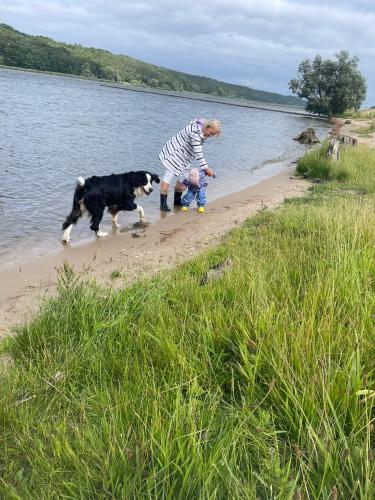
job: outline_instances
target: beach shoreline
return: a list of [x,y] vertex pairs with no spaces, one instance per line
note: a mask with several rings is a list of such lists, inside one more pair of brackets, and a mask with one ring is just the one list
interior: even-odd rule
[[[37,236],[36,231],[21,238],[6,243],[8,248],[4,248],[5,240],[0,251],[0,272],[12,265],[22,266],[26,260],[30,260],[44,255],[58,253],[61,249],[61,224],[64,219],[63,214],[52,232],[47,235],[45,231]],[[235,193],[240,189],[245,189],[277,174],[291,164],[297,163],[301,155],[291,155],[286,159],[283,155],[272,160],[268,159],[251,169],[245,183],[241,185],[237,180],[236,186],[226,187],[220,191],[212,189],[217,187],[210,184],[209,191],[209,198],[210,202]],[[174,212],[167,214],[160,212],[157,192],[159,187],[155,186],[155,192],[145,200],[145,197],[138,198],[138,202],[144,208],[147,222],[153,224],[157,223],[161,217],[173,216]],[[72,246],[91,244],[95,236],[89,228],[88,219],[85,215],[77,224],[77,228],[73,230]],[[119,219],[122,232],[133,230],[133,223],[140,218],[135,212],[121,212]],[[101,226],[103,231],[110,232],[112,228],[109,215],[105,213]],[[68,207],[64,215],[70,212]]]
[[189,259],[203,250],[215,246],[226,233],[260,210],[277,208],[286,198],[303,195],[310,183],[305,180],[294,177],[295,165],[290,165],[277,174],[238,192],[217,199],[208,204],[205,215],[199,214],[192,208],[188,213],[177,211],[174,215],[163,218],[145,228],[136,228],[132,231],[121,232],[121,227],[106,238],[66,247],[57,252],[35,257],[20,264],[10,265],[0,270],[0,338],[11,333],[14,327],[30,320],[44,300],[55,296],[58,270],[66,261],[80,275],[114,287],[125,286],[143,277],[153,275]]
[[[12,66],[0,64],[0,70],[24,72],[39,75],[61,78],[69,78],[77,80],[96,83],[104,87],[113,88],[128,91],[154,94],[186,99],[218,103],[242,107],[246,107],[268,111],[287,113],[314,119],[322,119],[317,115],[313,115],[305,111],[303,105],[299,106],[296,104],[255,99],[251,99],[236,97],[221,98],[214,94],[200,92],[167,90],[157,87],[143,86],[133,85],[127,82],[120,83],[112,80],[65,73]],[[292,109],[279,109],[284,107]],[[259,106],[255,105],[259,102]]]

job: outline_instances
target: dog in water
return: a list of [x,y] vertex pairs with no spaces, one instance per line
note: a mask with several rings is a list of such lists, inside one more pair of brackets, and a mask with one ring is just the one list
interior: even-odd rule
[[153,192],[152,182],[160,183],[159,176],[146,171],[133,171],[127,173],[117,174],[113,174],[105,176],[95,176],[85,179],[82,177],[77,178],[77,185],[74,194],[72,211],[68,216],[62,226],[63,232],[62,241],[67,244],[70,240],[70,234],[72,229],[82,215],[87,211],[91,219],[91,223],[90,227],[95,233],[97,237],[106,237],[108,233],[102,232],[99,227],[106,207],[111,214],[113,227],[118,227],[117,219],[119,211],[131,211],[136,210],[139,214],[141,224],[145,220],[143,208],[134,202],[136,196],[149,195]]

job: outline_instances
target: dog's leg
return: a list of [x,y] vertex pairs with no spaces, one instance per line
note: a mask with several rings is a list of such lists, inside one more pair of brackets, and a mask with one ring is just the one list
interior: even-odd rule
[[113,212],[111,213],[112,215],[112,226],[113,228],[117,228],[119,227],[118,220],[118,216],[119,212]]
[[64,243],[69,243],[70,241],[70,235],[71,231],[74,226],[74,224],[70,224],[63,232],[62,241]]
[[140,218],[140,222],[144,222],[145,219],[144,212],[143,208],[141,206],[137,205],[136,210],[139,214]]
[[104,237],[108,235],[108,233],[101,231],[100,232],[99,226],[103,216],[104,211],[104,207],[94,207],[96,208],[90,210],[91,216],[91,223],[90,228],[95,232],[97,237]]
[[115,205],[113,206],[108,207],[108,212],[111,214],[112,218],[112,227],[114,228],[118,228],[119,226],[118,221],[118,217],[119,211],[117,206]]
[[82,215],[84,206],[82,202],[82,204],[77,206],[80,208],[75,207],[69,215],[63,224],[62,228],[63,230],[62,242],[65,243],[69,243],[70,239],[70,234],[74,226]]

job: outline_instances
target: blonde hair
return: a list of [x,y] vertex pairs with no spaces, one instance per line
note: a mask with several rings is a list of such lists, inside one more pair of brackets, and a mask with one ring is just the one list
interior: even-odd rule
[[204,129],[207,129],[208,127],[217,131],[217,136],[218,138],[221,132],[221,124],[220,120],[216,119],[209,119],[204,121]]

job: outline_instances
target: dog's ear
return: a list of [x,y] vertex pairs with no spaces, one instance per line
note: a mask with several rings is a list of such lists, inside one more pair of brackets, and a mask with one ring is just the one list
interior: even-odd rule
[[151,174],[151,180],[154,182],[158,184],[160,183],[160,179],[158,175],[156,174]]

